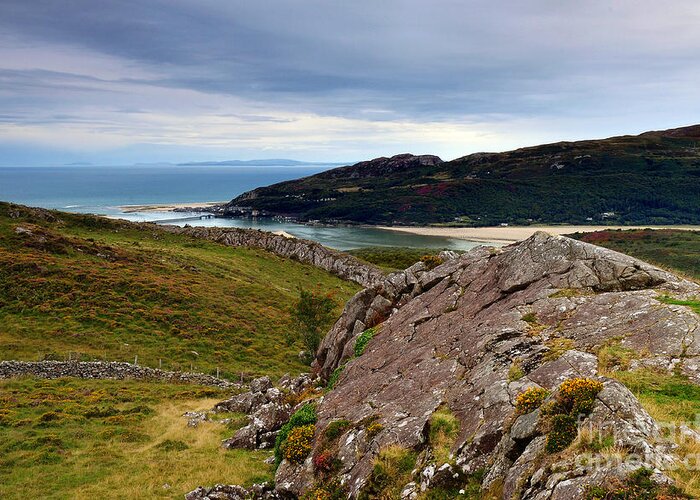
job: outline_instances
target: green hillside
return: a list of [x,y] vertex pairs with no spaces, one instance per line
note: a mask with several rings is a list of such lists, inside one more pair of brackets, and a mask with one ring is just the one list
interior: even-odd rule
[[215,373],[217,366],[223,376],[273,374],[305,370],[297,355],[302,345],[288,346],[284,337],[291,324],[289,310],[299,295],[299,287],[333,294],[339,315],[346,300],[360,288],[313,267],[257,250],[229,247],[120,221],[20,207],[3,203],[0,207],[0,358],[25,360],[78,358],[134,361],[147,366]]
[[700,232],[694,231],[670,230],[647,230],[616,230],[587,233],[577,233],[570,236],[583,241],[615,250],[698,280],[700,276]]
[[547,223],[594,223],[639,224],[700,223],[700,125],[678,129],[598,140],[556,143],[501,153],[477,153],[444,163],[438,157],[405,155],[378,159],[332,170],[306,178],[256,189],[233,199],[228,207],[241,206],[297,217],[303,220],[334,220],[375,224],[417,224],[448,223],[466,225],[479,225]]

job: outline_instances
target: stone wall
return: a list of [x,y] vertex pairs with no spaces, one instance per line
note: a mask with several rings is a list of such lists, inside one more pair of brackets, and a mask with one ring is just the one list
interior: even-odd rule
[[370,264],[364,263],[348,254],[330,249],[316,242],[258,230],[234,228],[181,227],[164,225],[158,227],[172,233],[185,234],[193,237],[211,240],[229,246],[259,248],[266,250],[283,257],[288,258],[323,269],[339,277],[359,284],[364,287],[372,287],[384,281],[384,273],[378,268]]
[[122,380],[126,379],[155,380],[173,383],[183,383],[217,387],[222,388],[239,388],[240,384],[232,382],[201,373],[175,372],[140,366],[124,362],[109,362],[97,361],[93,362],[55,361],[25,362],[21,361],[0,361],[0,379],[24,376],[30,376],[49,379],[65,377],[73,377],[87,379],[111,379]]

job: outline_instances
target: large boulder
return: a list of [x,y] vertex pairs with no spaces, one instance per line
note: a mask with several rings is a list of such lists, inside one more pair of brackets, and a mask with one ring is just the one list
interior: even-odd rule
[[[338,474],[352,498],[358,495],[370,476],[379,451],[393,444],[420,451],[425,449],[431,415],[440,407],[448,407],[460,423],[460,431],[452,449],[460,474],[471,474],[488,466],[484,487],[499,482],[509,492],[531,498],[579,498],[583,487],[623,473],[626,469],[612,467],[594,473],[567,462],[558,474],[540,471],[544,442],[535,415],[514,418],[514,398],[527,387],[541,387],[553,392],[566,378],[599,376],[595,352],[605,342],[617,342],[652,359],[679,358],[674,368],[693,371],[700,367],[700,321],[692,311],[656,300],[663,293],[686,297],[700,294],[698,285],[625,255],[571,239],[539,232],[524,242],[499,249],[479,247],[429,270],[421,266],[390,276],[380,284],[356,294],[321,345],[314,367],[324,380],[341,365],[344,373],[318,406],[317,437],[333,420],[344,419],[353,423],[338,440]],[[658,427],[626,388],[613,380],[605,380],[589,422],[615,430],[623,447],[643,456],[643,465],[667,464],[669,450],[657,442]],[[304,493],[314,482],[313,467],[281,468],[277,480],[296,487],[294,494]],[[353,347],[359,335],[381,316],[383,320],[362,356],[354,357]],[[379,424],[371,434],[360,423],[369,421]],[[321,439],[316,439],[314,453],[320,451]]]

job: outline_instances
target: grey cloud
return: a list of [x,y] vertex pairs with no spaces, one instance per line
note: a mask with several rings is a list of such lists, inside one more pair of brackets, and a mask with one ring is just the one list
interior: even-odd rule
[[[491,0],[357,0],[350,2],[331,0],[0,0],[0,32],[26,45],[45,48],[47,52],[62,47],[124,62],[124,66],[113,79],[73,71],[17,70],[0,62],[0,123],[91,123],[103,130],[109,128],[109,113],[142,115],[154,110],[174,114],[200,106],[207,114],[249,123],[289,123],[286,113],[309,113],[374,121],[454,122],[463,123],[534,118],[602,121],[608,117],[626,131],[684,124],[700,112],[698,99],[700,40],[700,5],[694,0],[677,0],[665,3],[649,0],[591,0],[586,2]],[[159,89],[196,91],[211,97],[204,103],[172,100],[167,95],[153,97]],[[216,108],[218,96],[239,98],[251,104],[250,109]],[[80,108],[99,108],[106,113],[81,115]],[[355,151],[362,145],[352,142]]]

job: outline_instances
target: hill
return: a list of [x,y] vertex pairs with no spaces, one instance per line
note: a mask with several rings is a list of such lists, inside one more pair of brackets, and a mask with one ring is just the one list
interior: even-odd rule
[[467,225],[527,224],[536,223],[696,224],[700,222],[700,125],[599,140],[554,143],[501,153],[477,153],[446,162],[434,156],[397,155],[391,158],[381,158],[331,170],[313,176],[255,189],[230,201],[229,207],[242,206],[306,220],[342,221],[375,224],[412,224],[451,223]]
[[0,360],[72,359],[126,361],[167,369],[196,370],[233,377],[303,371],[305,367],[296,356],[301,346],[288,346],[284,339],[291,324],[289,310],[298,298],[300,287],[332,294],[339,310],[359,287],[314,267],[261,250],[231,247],[150,225],[141,225],[89,216],[56,212],[0,203]]
[[612,230],[587,233],[576,233],[569,236],[583,241],[615,250],[655,264],[666,269],[681,273],[696,280],[700,280],[700,232],[665,229],[656,230],[646,229],[644,230]]

